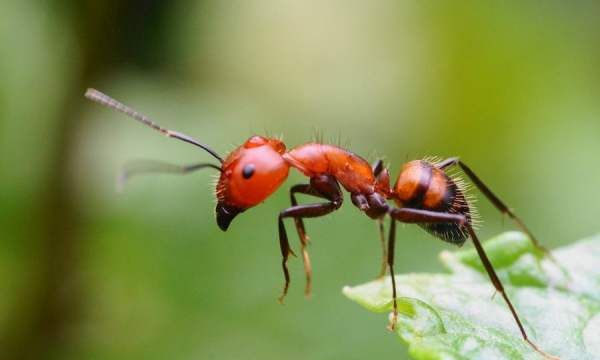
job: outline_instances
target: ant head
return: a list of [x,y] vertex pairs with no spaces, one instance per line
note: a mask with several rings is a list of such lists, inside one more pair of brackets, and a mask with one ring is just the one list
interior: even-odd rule
[[225,231],[235,216],[249,208],[258,204],[263,201],[279,187],[288,176],[289,166],[282,156],[285,152],[285,146],[280,140],[258,136],[251,137],[241,146],[236,149],[224,160],[211,148],[189,136],[179,132],[163,128],[148,117],[140,113],[95,89],[88,89],[85,94],[87,98],[100,104],[121,112],[164,135],[196,146],[206,151],[221,163],[221,167],[210,164],[198,164],[196,169],[210,167],[220,170],[221,174],[216,189],[217,198],[216,215],[217,222],[220,228]]
[[241,212],[262,202],[278,188],[287,178],[289,166],[282,156],[286,149],[284,144],[279,140],[260,136],[252,136],[241,146],[236,149],[224,160],[220,177],[216,189],[217,198],[216,215],[217,224],[225,232],[233,219]]

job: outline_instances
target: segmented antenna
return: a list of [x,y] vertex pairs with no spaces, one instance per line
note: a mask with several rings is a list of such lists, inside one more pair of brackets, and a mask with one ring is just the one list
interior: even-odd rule
[[107,95],[93,88],[88,88],[85,94],[85,97],[99,104],[116,110],[123,113],[132,118],[150,127],[168,137],[174,138],[192,144],[201,148],[206,151],[222,163],[223,163],[223,159],[213,150],[209,147],[186,135],[178,132],[161,127],[148,117],[123,104]]

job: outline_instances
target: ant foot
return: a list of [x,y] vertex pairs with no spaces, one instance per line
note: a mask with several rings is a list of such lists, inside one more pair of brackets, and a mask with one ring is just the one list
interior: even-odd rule
[[549,354],[540,349],[537,345],[530,340],[529,339],[525,339],[526,342],[537,352],[542,355],[545,359],[552,360],[560,360],[560,358],[556,356]]
[[284,300],[287,295],[287,288],[286,291],[283,292],[278,298],[278,302],[282,305],[284,305]]
[[385,264],[380,271],[376,278],[376,280],[383,280],[385,277],[387,273],[387,264]]
[[305,289],[304,295],[306,299],[310,299],[312,296],[312,290],[310,284],[307,284],[306,288]]
[[387,329],[390,331],[395,331],[397,324],[398,318],[398,314],[397,310],[394,310],[389,316],[389,323]]

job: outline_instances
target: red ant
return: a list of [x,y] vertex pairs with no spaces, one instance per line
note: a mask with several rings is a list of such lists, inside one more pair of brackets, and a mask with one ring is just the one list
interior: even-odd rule
[[[482,181],[460,158],[450,158],[440,162],[417,160],[405,163],[395,184],[391,188],[389,172],[380,159],[372,165],[358,155],[336,146],[312,142],[288,150],[281,140],[254,135],[224,159],[209,147],[184,134],[163,128],[147,117],[95,89],[88,89],[85,95],[88,99],[119,111],[167,136],[198,146],[218,160],[221,165],[202,163],[185,166],[177,166],[159,163],[148,163],[125,171],[124,178],[146,172],[174,172],[184,174],[208,167],[221,171],[216,188],[216,221],[221,230],[226,231],[237,215],[262,202],[278,189],[287,177],[291,166],[309,178],[309,183],[293,185],[290,190],[291,207],[280,212],[277,219],[285,285],[279,299],[281,303],[289,290],[290,279],[287,263],[289,255],[295,255],[289,245],[284,219],[293,218],[300,240],[306,278],[305,294],[310,295],[312,272],[307,247],[309,241],[302,219],[324,216],[340,208],[343,201],[342,187],[349,193],[353,204],[373,220],[378,220],[384,257],[380,276],[385,276],[386,266],[390,270],[393,295],[393,310],[389,329],[395,329],[398,314],[396,286],[393,274],[396,222],[417,224],[432,235],[446,242],[461,246],[470,237],[495,289],[500,293],[510,310],[524,340],[537,352],[548,358],[556,358],[545,353],[529,339],[523,325],[473,228],[473,212],[461,183],[447,174],[449,167],[458,166],[491,203],[502,213],[508,215],[530,238],[534,246],[549,255],[548,251],[540,245],[525,225]],[[325,202],[299,205],[295,194],[305,194],[324,199]],[[383,220],[387,215],[391,218],[386,250]],[[392,200],[397,206],[390,206],[387,200]]]

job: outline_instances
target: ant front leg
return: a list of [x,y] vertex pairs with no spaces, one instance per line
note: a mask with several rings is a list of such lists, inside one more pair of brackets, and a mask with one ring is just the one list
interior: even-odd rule
[[[341,206],[343,199],[341,191],[337,182],[333,177],[326,175],[322,175],[311,178],[310,187],[298,187],[297,190],[307,190],[309,194],[314,195],[328,199],[330,202],[301,205],[296,205],[284,210],[279,214],[278,221],[280,243],[283,258],[282,265],[285,278],[285,282],[283,292],[278,301],[282,302],[288,292],[290,280],[289,273],[287,266],[287,260],[290,253],[292,253],[289,244],[287,235],[283,221],[284,218],[292,218],[296,220],[301,220],[296,225],[300,224],[297,232],[305,234],[304,225],[302,221],[303,218],[310,218],[323,216],[337,209]],[[309,261],[308,261],[307,284],[306,291],[310,291],[311,270]],[[306,260],[309,256],[306,252]]]
[[528,236],[535,248],[539,250],[549,257],[554,262],[558,264],[556,260],[548,249],[541,245],[537,239],[519,217],[503,202],[498,198],[468,166],[457,157],[447,159],[438,164],[437,167],[443,170],[454,165],[458,165],[461,169],[486,198],[503,214],[505,214],[514,221],[521,230]]
[[[542,351],[534,342],[529,339],[527,334],[517,313],[491,263],[481,243],[468,220],[464,215],[439,212],[418,209],[406,208],[396,208],[389,211],[391,218],[406,223],[414,223],[418,224],[431,223],[454,223],[464,227],[467,231],[474,245],[480,259],[492,283],[497,291],[501,294],[511,313],[517,325],[524,340],[537,352],[546,358],[551,359],[557,359],[557,358]],[[395,315],[397,312],[395,290],[395,282],[392,281],[394,298],[393,296]],[[392,245],[389,249],[393,249]]]
[[282,267],[284,275],[285,283],[284,288],[282,294],[279,298],[279,302],[283,304],[283,300],[287,293],[289,287],[290,279],[289,271],[287,267],[287,261],[290,254],[295,256],[290,246],[284,224],[280,215],[278,222],[278,227],[280,247],[282,255]]
[[[300,240],[306,281],[305,290],[305,296],[309,297],[311,293],[312,279],[312,269],[309,255],[306,249],[309,243],[309,238],[306,232],[304,223],[301,217],[294,217],[295,226]],[[292,206],[298,206],[298,203],[295,194],[299,193],[316,196],[316,197],[327,198],[317,192],[308,184],[299,184],[293,186],[290,190],[290,198]]]

